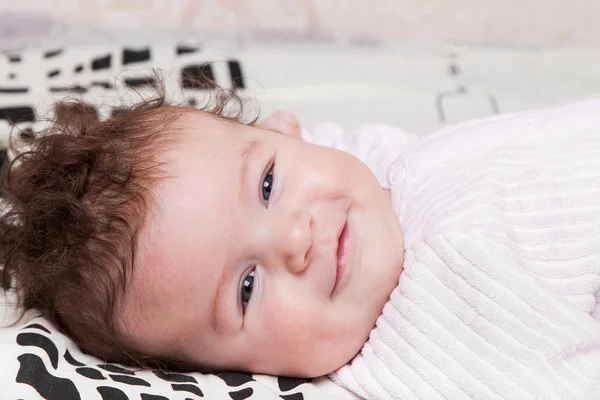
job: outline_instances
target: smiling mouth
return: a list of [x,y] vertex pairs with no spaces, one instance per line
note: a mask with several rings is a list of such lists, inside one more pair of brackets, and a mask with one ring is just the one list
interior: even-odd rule
[[336,261],[336,277],[334,286],[332,290],[332,296],[336,290],[346,268],[347,263],[348,259],[348,225],[347,220],[340,233],[338,240],[337,252]]

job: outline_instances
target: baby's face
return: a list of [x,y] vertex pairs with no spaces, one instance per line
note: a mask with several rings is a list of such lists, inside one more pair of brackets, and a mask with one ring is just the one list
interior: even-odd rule
[[319,376],[335,370],[350,360],[362,347],[398,280],[403,264],[403,237],[389,198],[369,169],[355,157],[334,149],[309,144],[296,138],[298,131],[291,125],[282,133],[230,122],[197,111],[184,116],[176,127],[182,130],[182,141],[165,154],[167,177],[157,188],[158,210],[141,237],[141,252],[131,285],[125,297],[124,328],[142,348],[163,355],[171,355],[201,365],[221,369],[294,376]]

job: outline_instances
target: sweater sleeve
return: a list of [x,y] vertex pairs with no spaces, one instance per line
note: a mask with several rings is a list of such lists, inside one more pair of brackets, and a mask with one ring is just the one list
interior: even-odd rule
[[352,362],[331,375],[334,381],[367,399],[558,399],[579,399],[600,398],[600,326],[596,320],[567,301],[509,257],[505,251],[478,232],[458,232],[447,234],[431,234],[406,252],[405,266],[398,287],[394,290],[366,344]]

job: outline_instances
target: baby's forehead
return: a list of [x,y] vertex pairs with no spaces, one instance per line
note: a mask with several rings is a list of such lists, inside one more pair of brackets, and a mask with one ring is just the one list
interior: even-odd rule
[[[285,136],[253,124],[247,124],[205,113],[194,113],[185,116],[175,125],[177,142],[167,154],[163,155],[163,159],[170,170],[181,168],[191,168],[192,164],[212,168],[222,168],[222,162],[226,162],[231,165],[241,166],[242,160],[246,160],[255,154],[267,148],[271,149],[282,144],[278,137]],[[285,142],[285,148],[289,148],[300,144],[300,141],[293,140]],[[244,169],[240,168],[238,175],[242,173]]]
[[[240,178],[243,153],[248,144],[260,136],[260,130],[251,126],[203,112],[185,113],[173,128],[178,130],[177,134],[180,140],[175,141],[174,145],[159,156],[159,160],[162,164],[162,177],[153,189],[154,211],[148,221],[145,238],[147,240],[163,235],[161,231],[153,232],[163,225],[165,219],[174,214],[185,205],[191,207],[192,203],[196,208],[192,211],[199,211],[197,207],[212,208],[219,207],[223,202],[221,194],[233,199],[237,189],[236,181]],[[149,243],[148,247],[154,247],[155,243]]]

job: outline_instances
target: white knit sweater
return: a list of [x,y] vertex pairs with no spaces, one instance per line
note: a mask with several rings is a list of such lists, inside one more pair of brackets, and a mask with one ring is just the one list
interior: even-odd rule
[[[361,132],[336,145],[359,155],[392,191],[392,200],[405,234],[405,265],[400,280],[362,351],[351,363],[331,375],[333,381],[368,399],[600,399],[600,244],[600,100],[565,107],[496,117],[451,127],[415,143],[412,137],[401,145],[400,141],[372,138],[389,135],[384,128],[358,130],[371,133],[367,152],[357,145]],[[372,163],[377,158],[388,160],[386,165]]]

